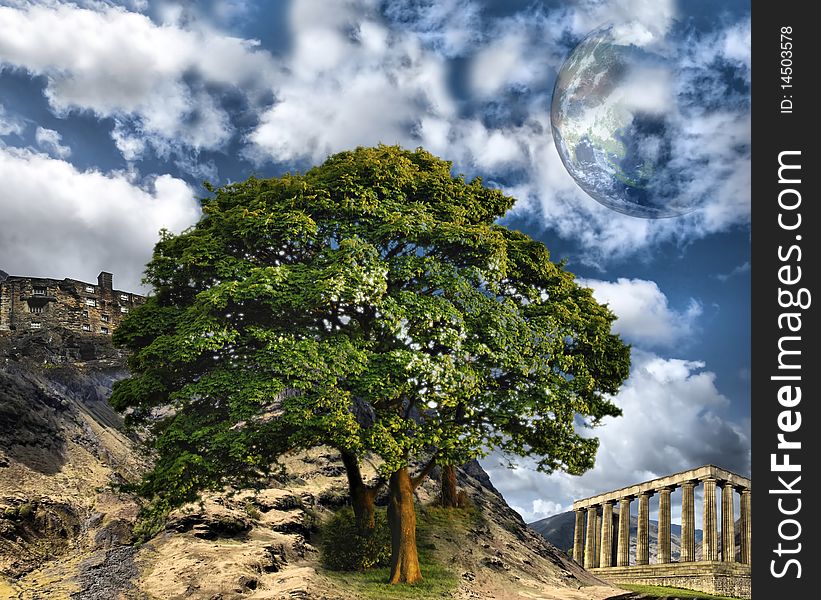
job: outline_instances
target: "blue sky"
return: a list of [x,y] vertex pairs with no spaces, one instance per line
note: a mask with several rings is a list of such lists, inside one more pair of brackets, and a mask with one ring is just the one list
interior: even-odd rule
[[[567,509],[575,498],[710,462],[744,474],[750,469],[750,27],[749,2],[645,0],[507,1],[472,0],[220,1],[196,2],[0,1],[0,242],[0,268],[12,273],[92,280],[101,269],[114,271],[118,287],[135,289],[161,226],[179,231],[196,221],[202,180],[220,183],[305,169],[339,150],[382,142],[424,147],[453,162],[456,171],[501,187],[519,200],[505,222],[539,239],[620,315],[615,327],[634,348],[632,375],[615,400],[625,412],[595,431],[602,441],[597,468],[582,477],[537,474],[525,462],[513,471],[500,466],[495,456],[483,460],[495,484],[528,521]],[[665,40],[679,97],[693,99],[678,152],[699,165],[691,174],[704,203],[701,210],[675,219],[646,220],[615,213],[586,196],[564,169],[551,139],[549,109],[553,83],[564,58],[587,33],[603,23],[638,23],[646,37]]]

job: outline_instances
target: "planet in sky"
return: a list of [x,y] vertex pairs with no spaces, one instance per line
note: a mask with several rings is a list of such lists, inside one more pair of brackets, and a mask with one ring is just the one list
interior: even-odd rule
[[578,44],[563,64],[556,80],[551,107],[551,123],[555,144],[566,169],[584,191],[604,206],[631,216],[651,219],[680,216],[699,208],[699,198],[683,191],[696,166],[684,164],[674,155],[674,141],[680,117],[676,106],[674,69],[660,44],[650,44],[640,28],[632,24],[617,25],[609,24],[594,30]]

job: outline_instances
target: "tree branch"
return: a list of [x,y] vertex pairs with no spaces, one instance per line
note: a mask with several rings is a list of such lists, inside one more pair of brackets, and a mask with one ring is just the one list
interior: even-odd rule
[[415,477],[411,478],[411,484],[413,491],[417,488],[434,467],[436,463],[437,453],[434,453],[430,460],[428,462],[423,468]]

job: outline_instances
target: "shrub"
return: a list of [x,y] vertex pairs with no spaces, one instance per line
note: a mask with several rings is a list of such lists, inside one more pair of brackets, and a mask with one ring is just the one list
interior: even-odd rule
[[254,503],[250,500],[245,502],[244,508],[247,515],[251,518],[258,521],[261,517],[261,512]]
[[323,565],[329,569],[339,571],[359,571],[378,566],[390,565],[390,533],[385,512],[378,509],[375,514],[375,527],[372,533],[366,536],[361,535],[357,529],[353,509],[346,507],[336,512],[322,527],[321,549]]
[[34,510],[34,504],[27,502],[20,505],[18,511],[18,515],[20,519],[25,519],[29,518],[32,514]]
[[133,541],[137,544],[141,544],[147,541],[164,529],[167,518],[171,510],[170,506],[167,503],[160,500],[155,500],[141,508],[135,525],[132,532]]

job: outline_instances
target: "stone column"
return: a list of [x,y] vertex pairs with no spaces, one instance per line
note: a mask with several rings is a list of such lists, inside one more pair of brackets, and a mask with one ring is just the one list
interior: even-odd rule
[[596,529],[595,525],[597,506],[591,506],[587,508],[587,520],[586,539],[584,553],[584,568],[594,568],[595,540]]
[[659,511],[658,534],[658,548],[657,563],[671,563],[671,487],[659,489]]
[[597,507],[594,513],[594,537],[592,559],[592,567],[595,568],[599,567],[601,531],[601,520]]
[[600,567],[611,567],[612,563],[613,531],[612,532],[613,510],[613,501],[607,501],[603,503],[602,514],[600,553],[600,559],[599,563]]
[[751,551],[751,490],[748,488],[741,488],[740,505],[740,510],[741,550],[741,562],[745,564],[750,564],[752,556]]
[[722,488],[721,504],[722,518],[721,536],[722,540],[722,560],[725,562],[735,562],[735,542],[734,519],[734,491],[732,485],[728,482],[724,482]]
[[694,497],[695,482],[686,482],[681,484],[682,494],[682,526],[681,549],[680,562],[690,562],[695,560],[695,520]]
[[636,564],[641,565],[649,564],[649,499],[652,492],[642,492],[639,496],[638,512]]
[[702,480],[704,497],[703,498],[703,521],[702,560],[707,561],[716,561],[718,557],[717,516],[716,495],[716,479],[709,477]]
[[631,496],[620,499],[618,523],[617,554],[617,566],[625,566],[629,565],[629,541],[630,519],[630,510]]
[[575,509],[575,526],[574,535],[573,558],[577,563],[582,564],[583,560],[584,528],[584,509]]

